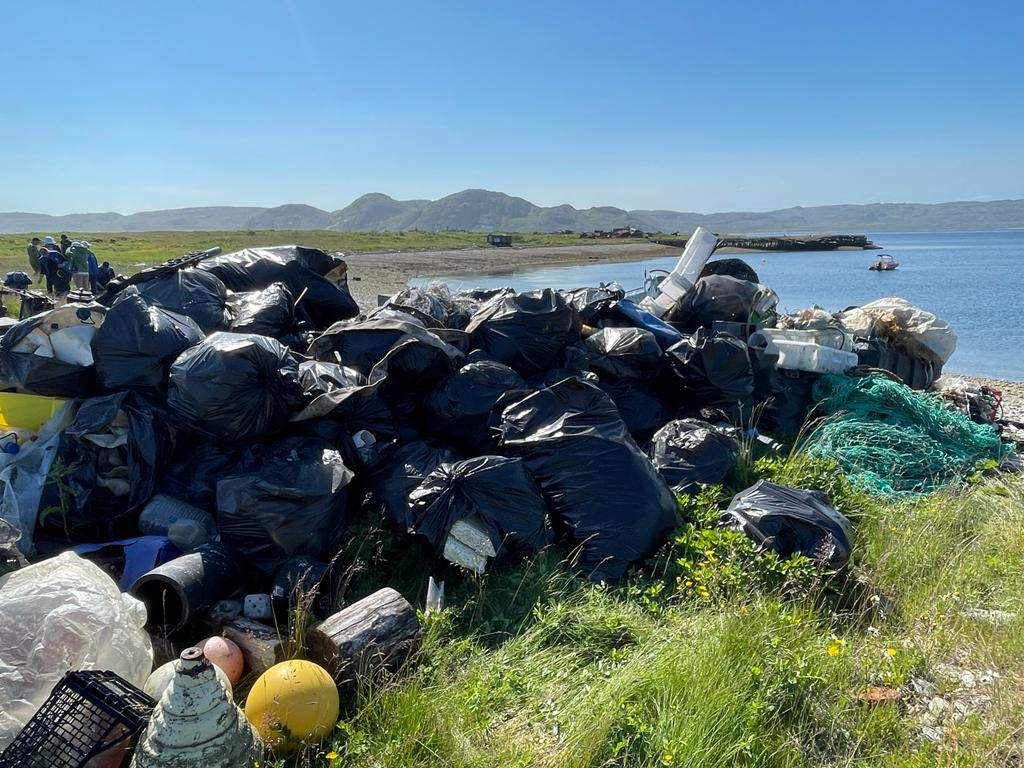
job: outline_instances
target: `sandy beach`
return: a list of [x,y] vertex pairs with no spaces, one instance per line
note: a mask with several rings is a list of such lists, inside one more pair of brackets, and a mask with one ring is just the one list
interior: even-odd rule
[[366,308],[375,306],[378,294],[391,294],[402,289],[410,278],[437,275],[495,273],[523,268],[606,262],[635,261],[681,254],[680,248],[646,243],[618,243],[611,241],[605,243],[574,246],[556,246],[497,248],[474,248],[450,250],[384,251],[346,254],[349,267],[349,287],[360,306]]

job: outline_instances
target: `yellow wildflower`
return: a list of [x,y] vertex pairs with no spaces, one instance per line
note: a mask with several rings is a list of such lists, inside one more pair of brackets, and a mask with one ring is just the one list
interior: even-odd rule
[[895,657],[897,654],[897,649],[893,648],[894,647],[890,647],[886,649],[886,653],[891,659],[891,657]]

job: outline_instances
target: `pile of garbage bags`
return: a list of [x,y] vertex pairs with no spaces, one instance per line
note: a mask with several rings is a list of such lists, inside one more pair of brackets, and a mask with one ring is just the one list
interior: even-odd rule
[[[157,269],[113,285],[100,302],[67,306],[21,321],[0,338],[0,379],[16,393],[2,411],[53,406],[37,424],[18,431],[13,452],[0,452],[2,547],[16,547],[21,560],[73,549],[99,562],[148,607],[150,615],[119,593],[76,595],[118,650],[120,632],[180,633],[191,618],[245,594],[244,616],[267,622],[300,571],[325,574],[355,518],[385,522],[399,547],[423,547],[437,559],[480,574],[552,545],[586,578],[613,583],[664,545],[677,524],[678,496],[729,480],[743,443],[766,433],[782,441],[794,439],[812,408],[816,380],[863,363],[878,369],[891,359],[915,361],[905,373],[915,386],[939,374],[956,341],[939,318],[894,299],[833,315],[817,310],[777,318],[775,293],[755,282],[723,274],[668,282],[653,302],[609,285],[568,291],[452,291],[438,284],[409,288],[362,314],[348,291],[345,260],[316,249],[288,245],[213,255],[183,269]],[[784,556],[800,552],[835,570],[849,559],[851,526],[825,499],[801,490],[761,483],[737,496],[721,521]],[[0,670],[19,666],[34,653],[24,638],[0,643]],[[20,584],[18,571],[0,583],[0,611]],[[136,681],[145,662],[126,652],[120,666]],[[63,553],[50,562],[72,570],[84,559]],[[46,602],[22,626],[46,627]],[[52,589],[74,591],[56,579]]]

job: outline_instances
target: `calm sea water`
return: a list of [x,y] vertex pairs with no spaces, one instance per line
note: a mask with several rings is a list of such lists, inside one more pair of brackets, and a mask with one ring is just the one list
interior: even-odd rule
[[[901,263],[898,270],[884,274],[867,270],[878,252],[857,251],[749,254],[740,256],[757,270],[762,283],[774,289],[780,298],[780,310],[793,311],[817,305],[833,311],[888,296],[900,296],[948,321],[958,335],[958,348],[945,370],[1024,382],[1024,230],[874,234],[870,237]],[[522,291],[546,287],[571,288],[615,281],[629,289],[642,286],[645,269],[671,269],[677,256],[641,261],[533,269],[495,274],[441,278],[454,288],[511,286]]]

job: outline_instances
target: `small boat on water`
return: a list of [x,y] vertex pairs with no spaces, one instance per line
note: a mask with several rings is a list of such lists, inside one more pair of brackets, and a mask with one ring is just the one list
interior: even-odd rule
[[877,262],[869,266],[869,270],[876,271],[891,271],[897,269],[899,265],[890,254],[880,254]]

